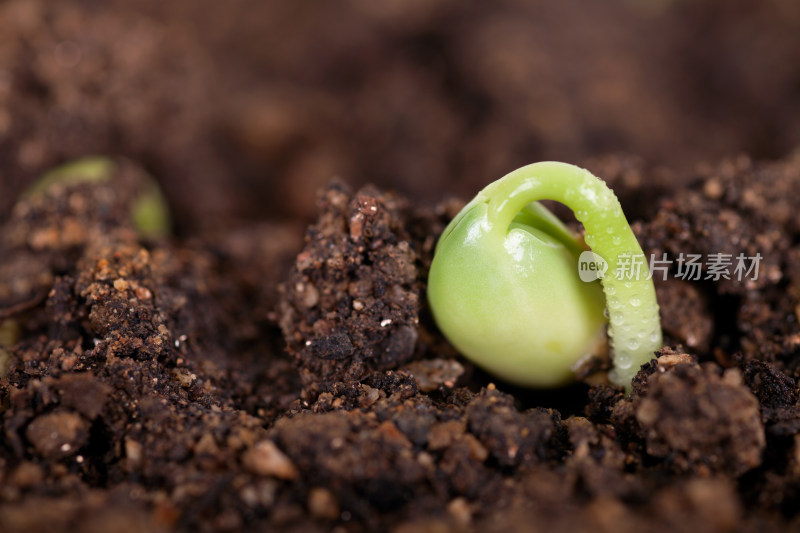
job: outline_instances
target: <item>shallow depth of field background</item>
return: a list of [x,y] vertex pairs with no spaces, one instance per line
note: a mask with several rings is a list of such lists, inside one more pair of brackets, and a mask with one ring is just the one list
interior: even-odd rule
[[179,232],[258,219],[313,216],[315,190],[335,176],[355,185],[367,182],[398,190],[419,202],[434,202],[450,195],[471,196],[478,188],[520,165],[542,159],[558,159],[585,164],[612,154],[625,154],[649,168],[691,169],[701,162],[741,153],[762,159],[779,158],[800,146],[800,3],[796,0],[599,0],[466,2],[455,0],[345,0],[340,2],[147,0],[134,2],[9,0],[0,4],[0,219],[5,217],[17,194],[44,169],[77,156],[100,153],[131,157],[159,179],[175,212]]

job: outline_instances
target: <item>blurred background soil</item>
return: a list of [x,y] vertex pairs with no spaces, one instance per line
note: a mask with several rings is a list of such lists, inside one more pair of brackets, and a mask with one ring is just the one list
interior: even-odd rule
[[[488,3],[447,0],[299,2],[277,1],[68,1],[10,0],[0,3],[0,217],[6,217],[17,194],[43,170],[74,157],[96,153],[129,156],[155,175],[165,190],[181,233],[248,220],[314,216],[314,190],[336,176],[356,186],[368,182],[406,194],[413,200],[438,200],[446,195],[471,196],[477,188],[523,164],[546,158],[583,163],[609,154],[630,153],[649,168],[693,169],[696,163],[742,152],[756,159],[780,158],[800,142],[800,4],[795,0],[636,0],[534,2],[510,0]],[[646,172],[650,182],[674,178]]]

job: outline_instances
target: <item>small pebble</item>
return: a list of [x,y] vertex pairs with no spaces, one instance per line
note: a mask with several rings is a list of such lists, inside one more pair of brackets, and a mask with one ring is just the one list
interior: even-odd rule
[[26,436],[39,454],[49,459],[60,459],[69,455],[84,445],[88,438],[89,423],[79,415],[73,412],[60,411],[39,416],[29,425],[26,431]]
[[311,514],[318,518],[333,520],[339,518],[340,512],[339,502],[333,493],[328,489],[320,487],[315,487],[310,490],[308,500],[308,508]]
[[244,454],[242,460],[245,467],[249,471],[258,475],[271,476],[281,479],[288,480],[292,480],[297,477],[298,472],[292,461],[271,441],[265,440],[259,442]]

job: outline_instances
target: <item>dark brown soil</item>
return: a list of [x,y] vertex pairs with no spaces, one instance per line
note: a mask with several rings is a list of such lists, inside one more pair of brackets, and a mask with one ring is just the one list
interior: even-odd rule
[[[281,2],[192,3],[11,0],[0,5],[0,416],[0,532],[301,531],[374,531],[729,532],[793,531],[800,527],[800,233],[800,12],[795,1],[665,1],[644,9],[635,1],[470,4],[444,1],[322,3],[312,11]],[[458,355],[434,326],[425,299],[426,279],[436,239],[470,193],[518,165],[547,157],[581,162],[615,188],[647,254],[762,254],[758,280],[669,280],[657,283],[666,347],[638,374],[630,397],[602,382],[602,371],[560,391],[528,391],[495,380]],[[110,183],[58,185],[39,196],[19,195],[46,168],[89,152],[119,157],[115,178]],[[130,218],[131,203],[146,184],[146,171],[158,177],[177,225],[171,238],[141,238]]]
[[[356,192],[339,183],[319,192],[320,219],[307,230],[302,251],[299,233],[286,224],[214,234],[185,241],[140,241],[128,217],[128,204],[143,174],[125,161],[111,184],[56,186],[47,195],[21,200],[0,234],[2,303],[6,376],[3,382],[2,523],[9,532],[50,529],[189,530],[221,531],[242,528],[381,530],[394,528],[495,529],[540,522],[550,530],[618,529],[664,531],[692,524],[704,532],[790,527],[794,520],[798,463],[797,319],[792,302],[799,284],[791,268],[794,230],[782,209],[751,210],[744,204],[783,190],[773,205],[798,205],[786,180],[800,177],[799,157],[778,163],[724,162],[697,175],[697,185],[665,196],[657,210],[637,227],[647,250],[710,250],[717,246],[766,252],[760,279],[749,285],[672,281],[658,286],[668,344],[658,361],[644,368],[629,399],[607,385],[570,388],[570,402],[560,393],[536,396],[492,382],[451,350],[432,326],[424,301],[425,277],[435,239],[458,205],[415,208],[399,197],[368,187]],[[715,312],[715,301],[733,307]]]

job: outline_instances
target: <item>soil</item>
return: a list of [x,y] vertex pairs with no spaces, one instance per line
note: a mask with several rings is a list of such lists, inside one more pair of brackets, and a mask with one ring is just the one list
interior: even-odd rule
[[[0,531],[343,531],[437,532],[442,531],[796,531],[800,525],[800,190],[800,70],[800,12],[793,2],[663,2],[655,12],[624,2],[542,5],[506,0],[493,8],[449,2],[349,2],[310,13],[283,3],[235,1],[225,8],[145,1],[140,4],[12,0],[0,5],[0,457]],[[666,281],[656,280],[666,344],[638,374],[630,396],[604,382],[602,361],[576,385],[553,391],[529,391],[495,380],[460,356],[438,332],[425,302],[426,278],[437,237],[474,190],[505,171],[544,156],[580,161],[615,189],[647,254],[761,254],[758,279],[680,280],[674,267]],[[57,185],[38,195],[20,194],[47,167],[87,153],[109,154],[118,162],[112,181]],[[167,238],[142,238],[129,214],[138,193],[151,182],[156,176],[169,202],[176,228]],[[574,23],[575,35],[558,30],[564,16]],[[508,45],[530,53],[506,54]]]

